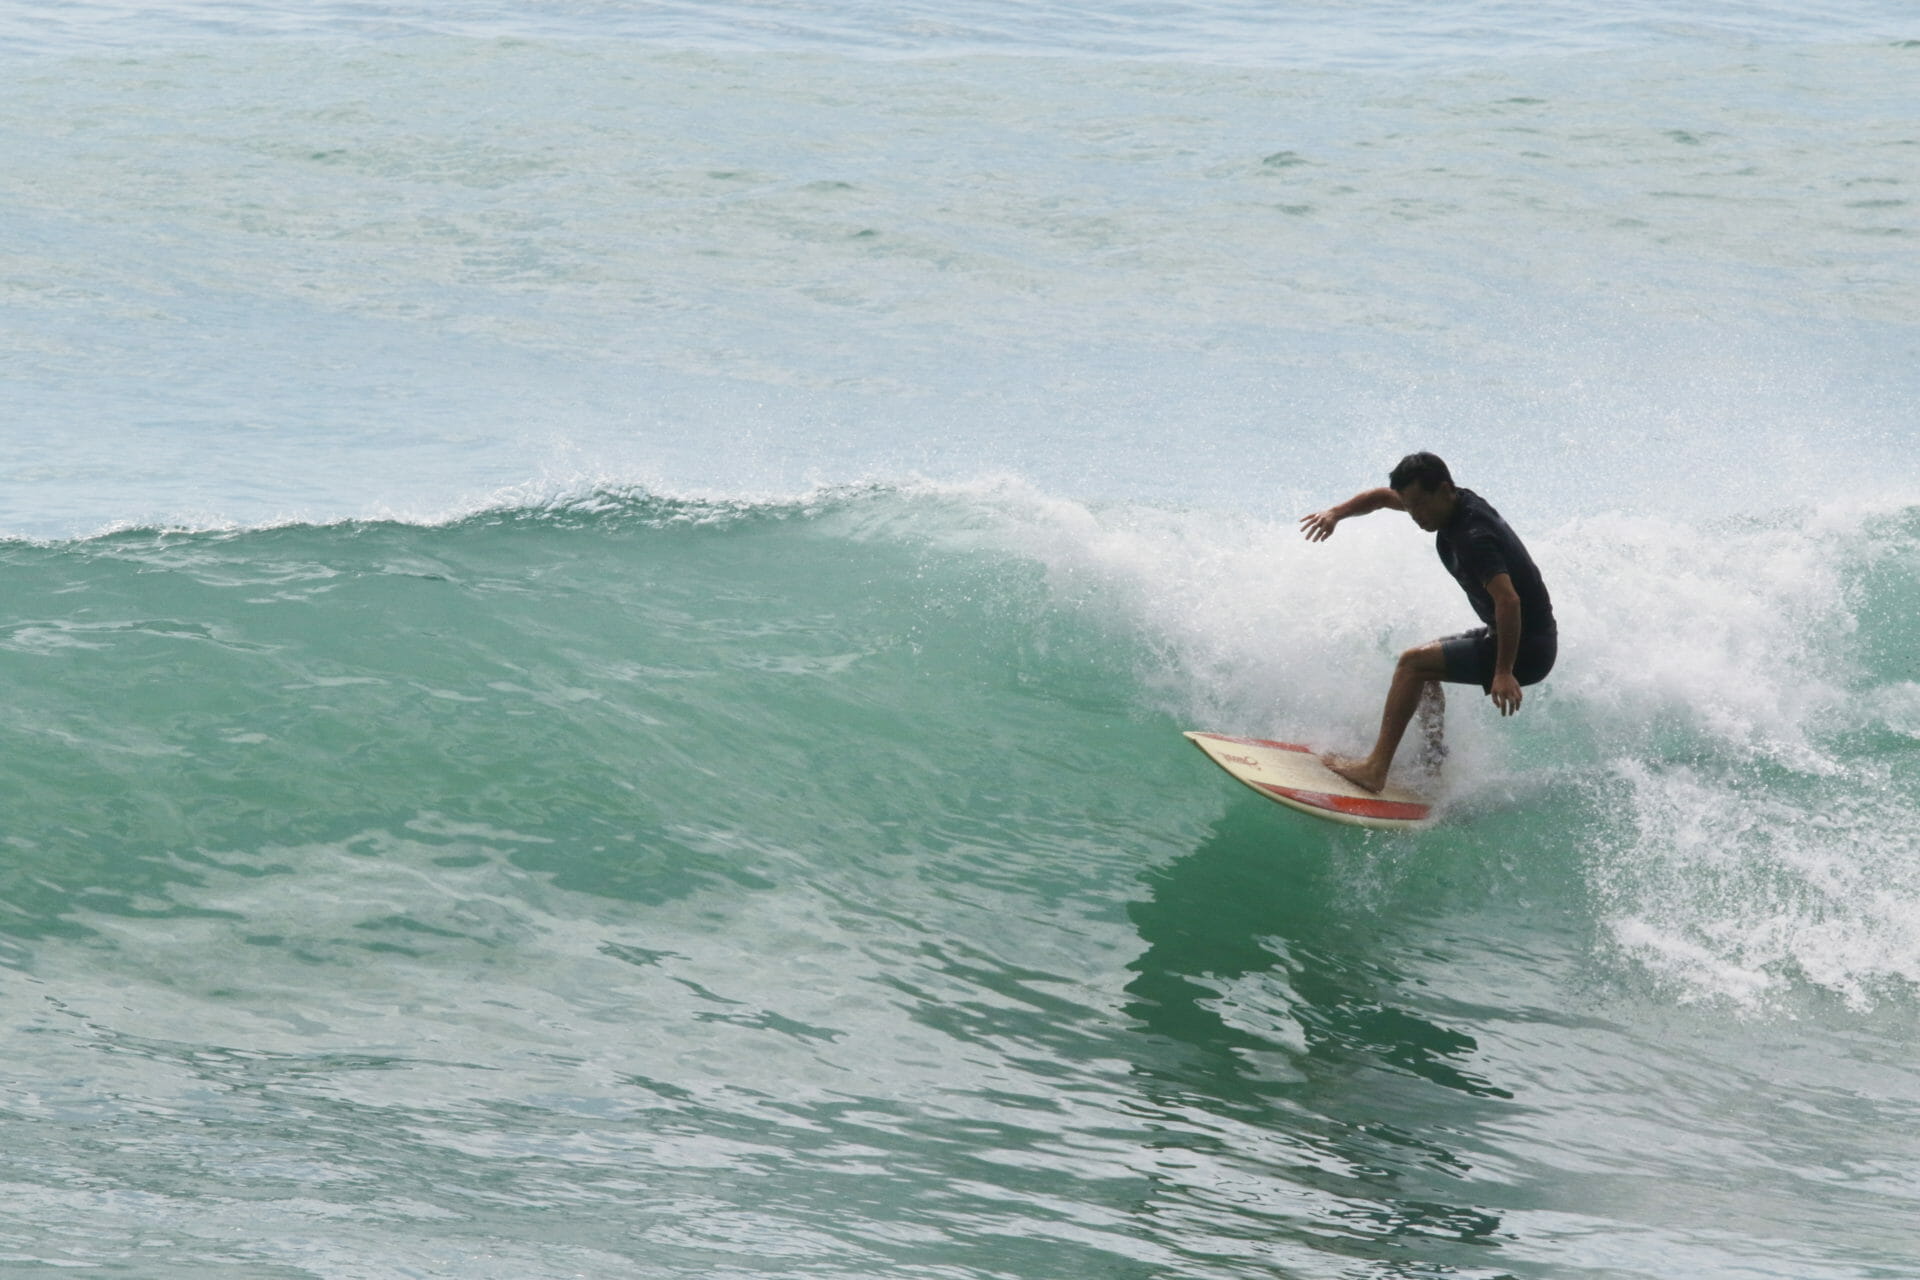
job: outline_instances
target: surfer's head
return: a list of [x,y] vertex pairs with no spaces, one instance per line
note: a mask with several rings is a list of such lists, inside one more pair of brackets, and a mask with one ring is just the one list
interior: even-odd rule
[[1444,460],[1429,452],[1417,452],[1403,457],[1390,473],[1389,484],[1401,499],[1408,513],[1422,530],[1435,531],[1441,528],[1452,514],[1456,499],[1456,488]]

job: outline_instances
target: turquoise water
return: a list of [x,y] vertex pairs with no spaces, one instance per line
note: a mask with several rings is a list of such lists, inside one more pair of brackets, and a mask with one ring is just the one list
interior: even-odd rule
[[[837,5],[61,5],[0,19],[10,417],[0,495],[1,1000],[11,1067],[0,1090],[0,1273],[156,1277],[1577,1277],[1889,1278],[1920,1270],[1920,1087],[1911,1060],[1920,1021],[1920,494],[1913,482],[1917,30],[1894,5],[1562,6],[1002,6]],[[1561,666],[1510,722],[1459,690],[1437,826],[1399,837],[1306,821],[1240,789],[1179,738],[1189,726],[1360,745],[1397,649],[1469,622],[1424,538],[1386,514],[1306,545],[1293,523],[1424,445],[1442,451],[1524,534],[1556,597]]]

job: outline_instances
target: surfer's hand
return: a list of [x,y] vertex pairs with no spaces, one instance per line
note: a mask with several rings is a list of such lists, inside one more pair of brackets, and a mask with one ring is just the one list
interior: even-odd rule
[[1337,507],[1303,516],[1300,520],[1303,534],[1309,542],[1325,541],[1330,536],[1341,517]]
[[1523,697],[1520,685],[1512,674],[1495,674],[1490,690],[1490,695],[1503,716],[1514,714],[1520,707]]

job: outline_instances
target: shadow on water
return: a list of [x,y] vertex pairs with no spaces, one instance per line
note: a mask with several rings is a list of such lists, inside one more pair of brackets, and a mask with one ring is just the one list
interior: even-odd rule
[[[1351,867],[1381,836],[1276,816],[1268,805],[1235,804],[1191,853],[1148,874],[1151,895],[1128,909],[1146,948],[1134,964],[1128,1009],[1145,1035],[1134,1060],[1141,1105],[1168,1118],[1166,1143],[1277,1188],[1235,1208],[1233,1232],[1289,1238],[1312,1252],[1368,1261],[1367,1275],[1506,1274],[1484,1270],[1502,1239],[1500,1217],[1470,1202],[1476,1129],[1511,1103],[1512,1094],[1476,1070],[1474,1036],[1423,1011],[1421,984],[1393,967],[1397,923],[1418,916],[1417,907],[1356,892]],[[1161,1199],[1191,1200],[1202,1188],[1167,1185]],[[1142,1210],[1159,1217],[1169,1205],[1157,1202]]]

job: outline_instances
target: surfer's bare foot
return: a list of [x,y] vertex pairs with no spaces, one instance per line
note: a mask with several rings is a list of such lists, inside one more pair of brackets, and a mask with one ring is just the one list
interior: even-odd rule
[[1377,793],[1384,788],[1387,769],[1375,769],[1370,760],[1356,759],[1329,754],[1319,758],[1332,771],[1366,791]]

